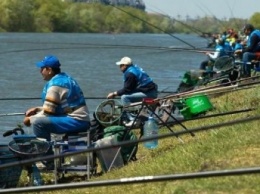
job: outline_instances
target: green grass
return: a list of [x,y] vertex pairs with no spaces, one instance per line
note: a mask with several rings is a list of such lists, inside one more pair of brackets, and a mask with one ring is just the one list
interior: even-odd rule
[[[160,139],[158,148],[151,150],[145,149],[141,143],[137,154],[138,160],[127,165],[119,169],[115,169],[101,176],[91,178],[89,182],[130,177],[154,175],[164,175],[201,172],[205,171],[224,170],[253,167],[260,167],[260,131],[259,127],[260,121],[254,121],[252,122],[244,123],[196,133],[195,137],[192,137],[188,134],[181,136],[184,143],[182,143],[175,137]],[[115,194],[119,193],[130,194],[132,193],[137,194],[149,193],[154,194],[181,194],[185,193],[190,194],[208,194],[215,193],[220,194],[224,193],[229,194],[249,194],[260,193],[260,174],[250,174],[252,175],[229,176],[171,181],[113,186],[95,187],[91,188],[53,191],[48,193],[58,194],[63,193],[98,193]],[[256,108],[256,110],[248,112],[199,120],[190,121],[183,123],[188,129],[204,126],[212,125],[252,116],[259,115],[260,92],[259,87],[255,88],[240,90],[236,90],[217,97],[209,97],[215,109],[206,113],[211,114],[250,108]],[[176,125],[171,128],[175,131],[182,130],[182,126]],[[162,128],[159,133],[169,133],[168,129]]]

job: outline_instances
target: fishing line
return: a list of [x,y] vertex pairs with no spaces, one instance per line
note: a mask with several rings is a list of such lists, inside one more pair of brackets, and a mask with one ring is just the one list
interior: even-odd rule
[[156,26],[151,23],[148,22],[130,13],[118,7],[111,4],[109,5],[131,16],[134,18],[135,18],[155,28],[165,33],[166,34],[167,34],[183,43],[189,46],[190,46],[190,47],[195,49],[196,47],[181,39],[177,37],[172,34],[167,32]]
[[[233,6],[233,8],[231,8],[228,2],[229,1],[225,1],[228,7],[231,14],[232,18],[236,18],[234,16],[233,10],[234,6],[236,3],[236,1],[234,1]],[[234,22],[237,29],[240,29],[239,24],[238,25],[237,20],[234,21]]]
[[46,50],[63,50],[70,49],[70,50],[77,49],[108,49],[113,48],[130,49],[146,49],[157,50],[166,49],[169,47],[160,47],[144,46],[140,46],[122,45],[97,45],[86,44],[86,46],[76,47],[56,47],[42,48],[24,49],[20,50],[16,50],[6,51],[0,52],[0,54],[14,53],[23,52],[39,51]]
[[194,32],[199,35],[200,35],[200,37],[205,39],[209,41],[209,39],[205,37],[201,36],[202,35],[203,35],[207,32],[203,32],[200,30],[185,23],[170,16],[164,13],[165,14],[161,14],[164,12],[162,10],[158,9],[159,10],[162,12],[160,14],[159,12],[149,9],[150,10],[153,12],[155,12],[155,13],[167,18],[168,18],[181,24]]
[[26,49],[6,51],[0,52],[0,54],[16,53],[23,52],[41,51],[44,50],[63,50],[70,49],[68,50],[79,49],[109,49],[113,48],[128,49],[139,49],[152,50],[171,51],[179,51],[196,52],[201,53],[210,52],[212,51],[213,53],[213,50],[200,50],[199,48],[195,49],[184,48],[176,47],[165,47],[157,46],[159,47],[153,46],[147,46],[121,45],[101,45],[95,44],[97,45],[86,44],[86,46],[74,47],[58,47],[40,48]]
[[[212,16],[220,25],[226,29],[226,27],[221,20],[219,20],[206,6],[205,8],[205,4],[204,7]],[[197,7],[207,15],[207,12],[206,14],[205,10],[202,9],[199,5],[195,3]]]

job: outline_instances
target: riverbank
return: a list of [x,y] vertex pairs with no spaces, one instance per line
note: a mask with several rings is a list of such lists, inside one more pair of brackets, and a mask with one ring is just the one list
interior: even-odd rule
[[[159,147],[153,150],[146,150],[141,143],[137,154],[138,160],[130,163],[122,168],[113,170],[101,176],[92,177],[89,183],[99,181],[107,181],[129,177],[152,176],[181,174],[238,169],[243,169],[253,167],[259,167],[260,156],[259,153],[260,149],[259,142],[260,133],[259,129],[259,121],[252,121],[232,125],[224,127],[219,127],[205,131],[196,133],[195,138],[188,134],[180,136],[185,143],[181,143],[176,137],[172,137],[159,140]],[[260,192],[259,179],[259,174],[244,175],[196,178],[198,179],[186,180],[177,179],[169,181],[153,182],[147,183],[97,187],[90,187],[83,189],[79,189],[67,190],[67,192],[74,193],[102,193],[111,194],[118,193],[133,194],[131,193],[140,194],[147,193],[155,194],[159,193],[163,194],[174,193],[204,193],[208,194],[215,193],[237,193],[252,194]],[[223,116],[185,122],[185,126],[189,129],[199,128],[205,126],[215,125],[237,120],[258,116],[260,112],[259,106],[260,94],[259,86],[250,89],[236,90],[227,93],[217,97],[211,97],[210,99],[215,109],[206,114],[213,114],[237,110],[252,108],[256,108],[255,110],[248,112]],[[181,126],[176,125],[172,128],[175,131],[183,130]],[[164,128],[160,130],[160,134],[170,133],[168,129]],[[64,193],[63,189],[47,193],[53,193],[57,194]],[[47,174],[44,179],[50,179],[51,174]],[[77,176],[73,181],[78,182]]]

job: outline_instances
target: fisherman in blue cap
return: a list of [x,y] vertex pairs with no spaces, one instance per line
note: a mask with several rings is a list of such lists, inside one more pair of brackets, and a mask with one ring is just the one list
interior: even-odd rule
[[[57,57],[51,55],[44,57],[44,59],[36,64],[37,67],[40,68],[40,72],[43,78],[47,82],[44,87],[42,93],[42,106],[36,107],[31,108],[26,111],[24,121],[25,126],[32,126],[34,134],[39,138],[43,138],[50,142],[51,138],[51,133],[56,134],[62,134],[78,132],[84,132],[88,130],[90,126],[90,120],[89,113],[82,90],[76,81],[71,77],[65,73],[61,72],[60,66],[61,65]],[[48,154],[53,154],[53,150],[49,149]]]

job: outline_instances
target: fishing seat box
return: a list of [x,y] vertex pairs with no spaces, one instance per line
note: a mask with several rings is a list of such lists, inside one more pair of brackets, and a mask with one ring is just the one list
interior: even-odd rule
[[[120,151],[121,150],[120,147],[116,146],[108,149],[103,149],[99,150],[96,152],[98,160],[99,160],[103,173],[104,172],[110,171],[110,169],[117,168],[124,166],[124,162]],[[95,142],[95,148],[101,148],[101,147],[114,145],[118,143],[115,135],[110,135],[112,136],[105,137]]]

